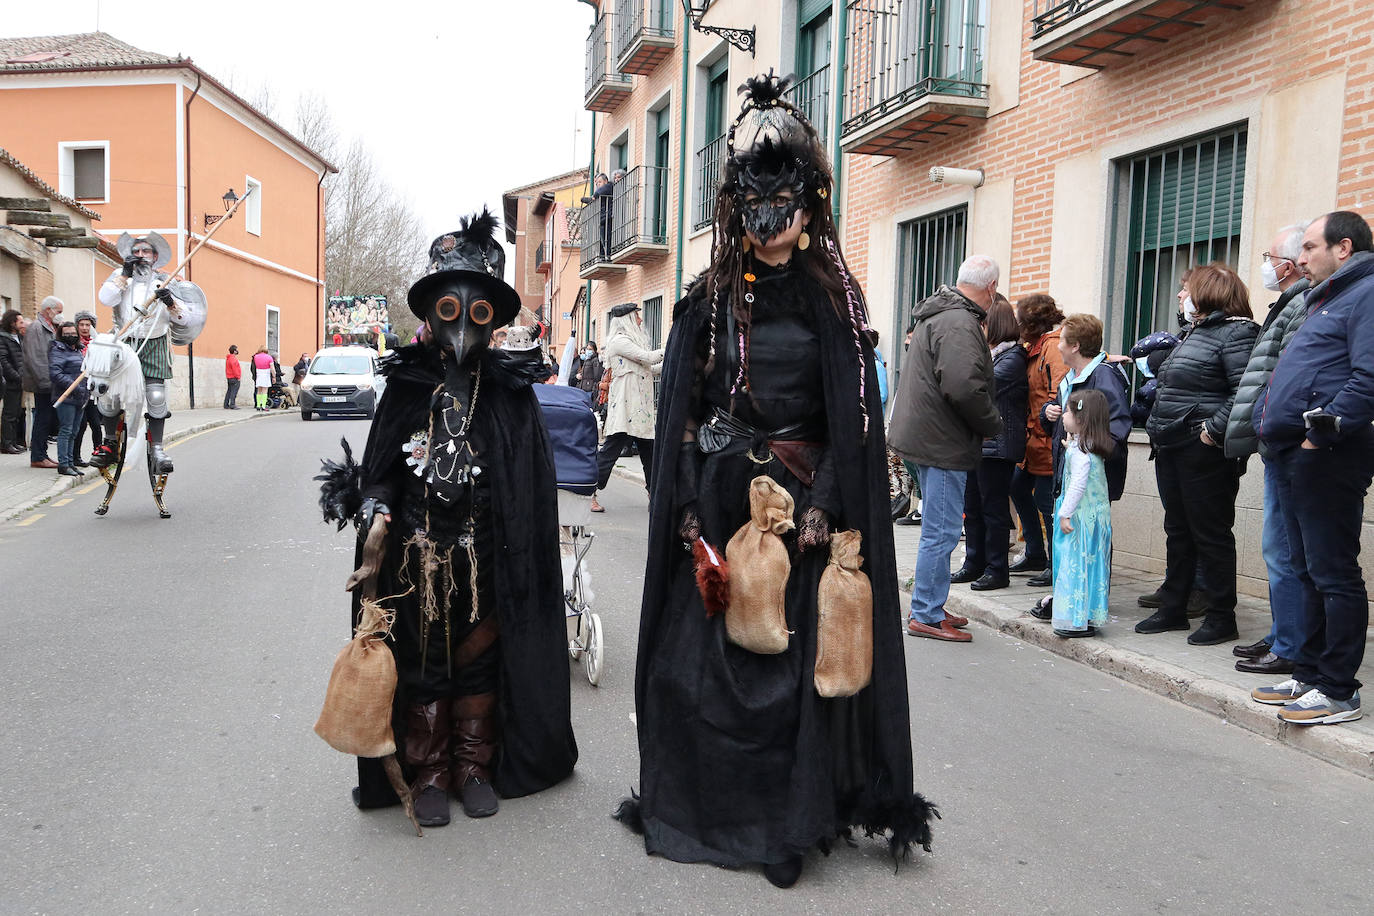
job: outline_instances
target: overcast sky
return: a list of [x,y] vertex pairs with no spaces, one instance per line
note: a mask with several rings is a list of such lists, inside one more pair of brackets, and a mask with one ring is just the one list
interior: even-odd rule
[[292,128],[296,98],[313,90],[325,97],[345,143],[353,136],[364,135],[383,174],[409,200],[433,236],[456,227],[458,217],[488,203],[499,216],[501,192],[588,164],[590,115],[582,110],[586,35],[595,15],[591,6],[574,0],[383,0],[367,3],[356,0],[201,0],[153,5],[144,0],[53,0],[45,4],[1,1],[0,29],[8,37],[85,32],[98,29],[144,50],[191,57],[200,67],[249,97],[264,82],[273,88],[277,121]]

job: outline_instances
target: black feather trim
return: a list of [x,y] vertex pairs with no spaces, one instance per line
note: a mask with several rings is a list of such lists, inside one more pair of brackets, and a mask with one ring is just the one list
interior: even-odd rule
[[870,796],[859,799],[853,815],[853,824],[862,830],[867,838],[886,835],[890,853],[897,864],[909,859],[915,845],[927,852],[931,849],[931,821],[941,817],[937,806],[916,792],[905,798],[881,802]]
[[613,813],[612,817],[628,827],[637,834],[643,835],[644,827],[640,805],[639,798],[632,788],[630,797],[622,800]]
[[499,227],[499,220],[494,216],[485,205],[480,215],[460,218],[461,232],[465,239],[485,248],[492,243],[496,231]]
[[361,467],[353,458],[351,448],[346,438],[341,438],[344,455],[342,463],[322,458],[321,472],[312,479],[321,481],[319,502],[325,523],[334,522],[337,526],[336,530],[341,530],[354,519],[362,503],[361,482]]
[[751,103],[761,108],[766,107],[783,98],[793,79],[791,76],[777,77],[771,67],[768,72],[748,78],[743,85],[739,87],[738,92],[746,96],[746,103]]

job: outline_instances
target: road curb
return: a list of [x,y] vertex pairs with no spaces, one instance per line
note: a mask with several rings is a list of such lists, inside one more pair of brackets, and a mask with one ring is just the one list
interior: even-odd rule
[[[94,482],[100,478],[98,472],[93,475],[78,477],[59,476],[58,480],[42,495],[0,511],[0,525],[8,523],[37,507],[46,503],[70,489]],[[272,413],[255,413],[250,416],[231,418],[222,418],[198,424],[167,434],[164,438],[164,443],[169,444],[207,430],[229,425],[271,417]]]
[[1339,727],[1295,726],[1277,719],[1277,708],[1252,702],[1247,691],[1157,659],[1105,643],[1100,639],[1064,639],[1054,636],[1049,624],[1010,610],[997,601],[952,591],[945,606],[951,611],[1006,634],[1221,719],[1225,723],[1236,725],[1271,740],[1294,748],[1362,776],[1374,780],[1374,741],[1361,733]]

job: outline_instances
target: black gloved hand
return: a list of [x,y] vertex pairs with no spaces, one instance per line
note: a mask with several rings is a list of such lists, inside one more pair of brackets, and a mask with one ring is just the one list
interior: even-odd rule
[[689,546],[695,542],[701,535],[701,524],[693,503],[684,508],[682,520],[678,532],[682,540]]
[[370,530],[376,518],[380,515],[390,521],[391,509],[384,502],[374,497],[368,497],[363,500],[355,518],[355,525],[360,537],[365,537]]
[[136,256],[131,256],[125,258],[123,263],[122,274],[125,278],[131,278],[137,265],[141,263],[142,259]]
[[156,298],[166,306],[170,308],[174,307],[173,295],[165,286],[157,289],[155,294]]
[[831,534],[828,516],[822,509],[812,506],[805,511],[799,528],[798,543],[799,551],[804,552],[824,546],[829,544]]

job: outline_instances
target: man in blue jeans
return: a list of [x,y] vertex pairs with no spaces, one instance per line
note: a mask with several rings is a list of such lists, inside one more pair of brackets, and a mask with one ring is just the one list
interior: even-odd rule
[[1315,220],[1304,233],[1298,264],[1313,285],[1306,297],[1307,317],[1279,360],[1259,404],[1257,430],[1277,470],[1279,501],[1285,518],[1292,562],[1303,587],[1302,630],[1291,679],[1252,691],[1253,700],[1281,707],[1279,719],[1296,724],[1333,724],[1361,717],[1357,674],[1363,659],[1368,621],[1367,590],[1358,560],[1364,499],[1374,474],[1374,277],[1374,237],[1367,222],[1357,214],[1339,210]]
[[898,455],[914,464],[922,498],[923,523],[914,576],[908,634],[954,642],[970,642],[966,619],[950,615],[945,609],[950,587],[950,559],[961,534],[966,480],[981,455],[982,439],[999,434],[1002,424],[994,402],[992,359],[982,325],[998,288],[999,266],[988,256],[972,255],[961,264],[955,287],[943,286],[914,309],[915,324],[893,408],[887,445]]

